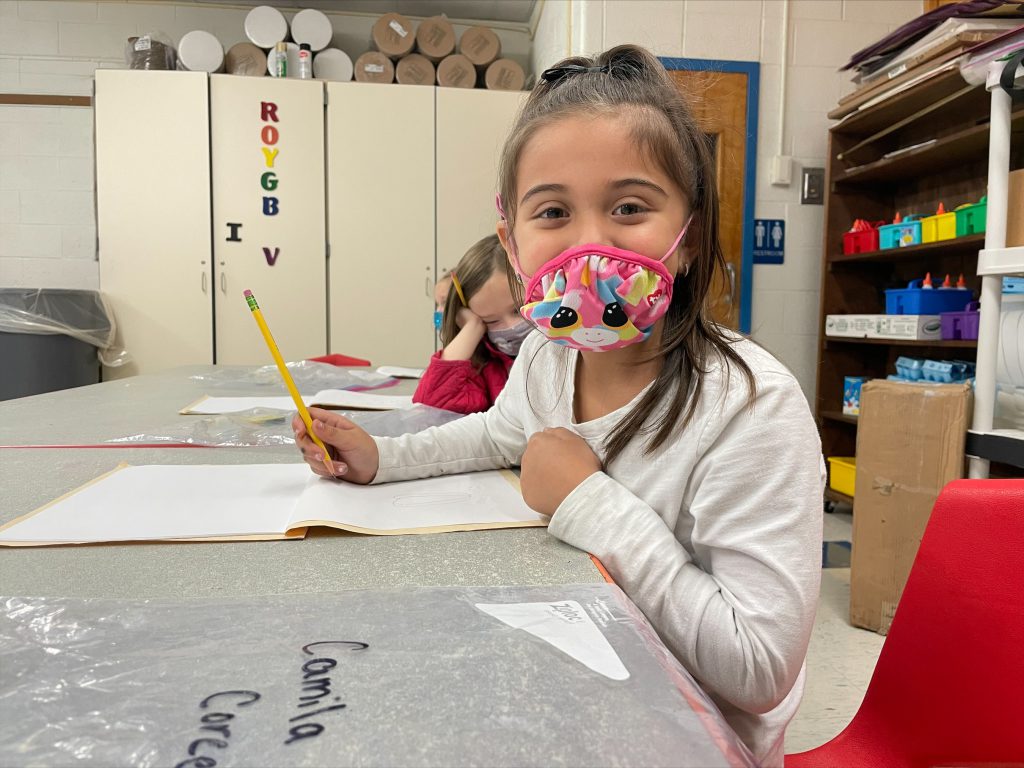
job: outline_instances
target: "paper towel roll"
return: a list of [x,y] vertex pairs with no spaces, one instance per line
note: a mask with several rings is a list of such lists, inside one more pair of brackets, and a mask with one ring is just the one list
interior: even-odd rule
[[315,9],[306,9],[299,11],[291,20],[291,34],[294,41],[299,44],[308,44],[313,52],[324,50],[330,44],[333,37],[333,29],[330,19],[320,11]]
[[323,80],[348,82],[353,79],[354,67],[351,58],[342,50],[335,48],[327,48],[317,53],[314,58],[313,65],[314,78]]
[[178,43],[178,58],[180,67],[190,71],[199,71],[212,73],[221,71],[224,63],[224,50],[219,40],[211,33],[201,30],[195,30],[185,34]]
[[252,9],[246,16],[244,23],[244,30],[247,37],[252,43],[263,49],[272,49],[276,43],[288,39],[288,25],[284,16],[275,8],[264,5]]

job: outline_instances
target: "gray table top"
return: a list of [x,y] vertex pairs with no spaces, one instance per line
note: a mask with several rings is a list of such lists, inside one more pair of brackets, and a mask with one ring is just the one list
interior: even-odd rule
[[[543,528],[379,537],[316,528],[303,540],[253,542],[124,544],[30,548],[0,548],[0,592],[8,595],[91,597],[197,597],[326,592],[392,586],[461,586],[534,585],[599,582],[602,578],[587,555],[554,539]],[[213,366],[195,366],[0,403],[0,446],[96,444],[127,435],[156,433],[183,418],[177,411],[211,389],[189,376],[213,371]],[[287,463],[300,461],[297,452],[290,445],[241,448],[0,448],[0,525],[27,513],[123,462],[137,464]],[[253,388],[218,388],[214,394],[254,394]],[[386,394],[410,393],[414,383],[404,382]]]

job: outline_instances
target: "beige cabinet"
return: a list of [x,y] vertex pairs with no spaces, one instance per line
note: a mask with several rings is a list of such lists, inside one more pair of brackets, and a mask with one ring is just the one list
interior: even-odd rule
[[332,351],[368,358],[374,363],[423,366],[437,347],[432,323],[433,285],[438,274],[453,267],[472,243],[496,229],[495,199],[499,154],[526,93],[331,82],[328,86],[327,128],[328,180],[328,227],[330,244],[330,344]]
[[214,257],[216,362],[220,364],[269,364],[273,360],[244,299],[243,290],[253,290],[281,353],[288,359],[303,359],[327,353],[327,301],[323,110],[324,98],[322,82],[212,75],[210,79],[211,135],[213,185],[212,224]]
[[424,365],[433,351],[432,292],[435,257],[434,87],[328,82],[327,137],[328,236],[331,246],[329,263],[330,351],[370,359],[375,364]]
[[129,352],[133,361],[124,366],[105,370],[105,377],[121,377],[181,365],[213,362],[212,266],[210,232],[210,165],[207,75],[200,73],[99,70],[96,74],[95,101],[96,207],[101,289],[111,302],[116,316],[119,344]]
[[454,267],[470,245],[484,236],[495,233],[497,218],[495,203],[498,164],[504,143],[527,93],[451,88],[438,88],[436,117],[437,135],[436,175],[437,179],[437,266],[439,274]]

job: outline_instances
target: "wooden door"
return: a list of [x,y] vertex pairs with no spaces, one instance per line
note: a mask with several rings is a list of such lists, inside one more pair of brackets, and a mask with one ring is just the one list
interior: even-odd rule
[[285,360],[299,360],[327,353],[327,280],[323,82],[212,75],[210,81],[216,343],[215,354],[217,364],[271,365],[271,355],[244,299],[243,290],[252,289]]
[[132,358],[126,366],[105,369],[104,378],[117,378],[184,365],[213,363],[212,281],[210,227],[210,177],[208,79],[206,73],[112,70],[96,71],[95,103],[96,198],[100,288],[112,304],[117,325],[117,342]]
[[[744,268],[744,238],[745,220],[744,211],[745,173],[747,169],[747,105],[749,78],[746,73],[680,69],[669,69],[669,75],[688,101],[714,152],[717,188],[720,202],[720,237],[726,264],[726,274],[717,273],[712,288],[712,315],[716,322],[734,329],[741,327],[742,297],[749,296],[749,288],[743,283],[751,277]],[[752,156],[749,163],[757,162]]]
[[434,87],[355,83],[328,83],[327,130],[328,197],[330,342],[331,351],[366,358],[377,364],[424,367],[434,350],[433,306],[433,279],[435,258]]
[[437,88],[437,270],[439,274],[454,267],[471,245],[483,237],[495,232],[497,220],[495,204],[498,165],[503,146],[519,109],[527,96],[527,92],[492,91],[469,89]]

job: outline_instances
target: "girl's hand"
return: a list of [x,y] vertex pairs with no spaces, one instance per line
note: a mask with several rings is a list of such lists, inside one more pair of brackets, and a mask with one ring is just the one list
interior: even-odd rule
[[461,307],[458,311],[456,317],[456,323],[459,328],[464,330],[469,329],[480,331],[481,335],[486,329],[484,322],[480,317],[467,307]]
[[375,441],[367,432],[339,414],[317,408],[310,408],[314,432],[328,448],[336,475],[332,475],[323,462],[322,449],[310,438],[300,417],[296,415],[293,419],[292,426],[297,446],[314,473],[323,477],[336,477],[353,483],[366,484],[373,480],[379,467],[379,455]]
[[602,469],[600,461],[583,438],[564,428],[549,428],[531,435],[521,461],[520,483],[524,499],[531,508],[544,515],[551,516],[562,502],[583,480]]
[[461,307],[456,317],[456,322],[460,329],[454,339],[442,350],[441,359],[449,361],[456,360],[467,360],[471,359],[477,347],[486,334],[486,325],[481,318],[467,307]]

